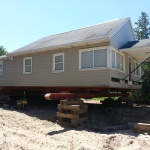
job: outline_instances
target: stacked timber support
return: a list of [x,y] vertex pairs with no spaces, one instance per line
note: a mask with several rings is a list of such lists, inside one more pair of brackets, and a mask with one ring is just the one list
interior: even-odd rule
[[146,132],[150,135],[150,121],[146,120],[142,120],[141,123],[135,123],[134,126],[134,131],[135,133]]
[[83,104],[85,103],[81,100],[76,100],[70,99],[68,100],[61,100],[59,105],[58,103],[58,107],[57,118],[58,118],[57,123],[61,125],[67,125],[73,127],[77,127],[88,120],[87,114],[88,106],[89,105]]

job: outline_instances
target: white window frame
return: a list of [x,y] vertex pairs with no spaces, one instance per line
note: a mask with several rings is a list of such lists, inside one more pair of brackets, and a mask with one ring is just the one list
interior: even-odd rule
[[[111,69],[117,70],[124,73],[125,71],[125,66],[126,68],[125,63],[125,54],[122,53],[112,48],[111,49],[110,59],[111,61],[111,67],[110,65]],[[117,58],[116,53],[121,54],[119,55],[123,56],[123,70],[117,68]],[[112,67],[112,51],[116,52],[115,53],[115,68]]]
[[[139,69],[139,75],[135,73],[136,71],[135,69],[134,73],[134,77],[135,76],[141,77],[141,66],[137,69]],[[134,69],[137,67],[136,64],[139,66],[140,65],[135,59],[134,62]]]
[[[113,69],[116,69],[116,51],[113,49],[111,49],[111,56],[110,54],[111,60],[110,58],[111,62],[111,68]],[[112,65],[112,51],[115,52],[115,67],[113,68]]]
[[[54,73],[64,72],[64,53],[55,53],[57,54],[53,54],[53,73]],[[55,60],[56,55],[57,56],[62,56],[63,58],[62,57],[63,61],[58,63],[63,63],[63,69],[61,70],[56,70],[55,65],[56,65]]]
[[[132,81],[130,81],[129,78],[130,80],[129,69],[129,59],[131,59],[131,71],[132,73],[133,67],[133,58],[129,55],[128,54],[128,84],[131,82],[132,85]],[[131,80],[132,80],[132,75],[133,75],[131,72]]]
[[[31,74],[32,72],[32,57],[27,57],[23,58],[23,74]],[[28,65],[29,66],[31,67],[31,71],[30,72],[26,72],[25,68],[27,65],[25,65],[25,61],[27,60],[30,59],[31,61],[31,65]]]
[[1,70],[0,75],[3,75],[3,61],[0,61],[1,64],[2,62],[2,67],[0,68],[2,71]]
[[[94,70],[107,69],[108,67],[109,62],[108,59],[109,58],[108,55],[108,47],[96,47],[98,48],[93,48],[83,49],[79,50],[79,70],[81,71],[83,71],[86,70],[84,71],[89,70]],[[107,53],[106,59],[107,59],[106,63],[106,67],[94,67],[94,58],[93,59],[93,67],[91,68],[85,68],[85,69],[81,67],[81,61],[82,63],[81,58],[81,53],[84,52],[93,51],[93,52],[97,50],[104,50],[102,49],[106,49]],[[94,57],[94,55],[92,56]]]

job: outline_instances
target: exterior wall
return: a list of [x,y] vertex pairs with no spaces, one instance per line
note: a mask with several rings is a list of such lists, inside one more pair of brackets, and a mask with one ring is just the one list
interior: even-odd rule
[[123,26],[118,29],[120,30],[116,30],[118,31],[110,37],[110,41],[111,41],[110,45],[115,48],[118,49],[120,48],[128,42],[130,41],[134,41],[135,39],[135,37],[134,37],[130,21],[129,19]]
[[8,86],[12,85],[12,80],[13,82],[12,77],[12,69],[13,71],[12,65],[10,59],[6,59],[4,60],[3,61],[3,73],[4,74],[0,75],[0,86],[4,86],[2,85]]
[[[110,68],[106,68],[97,70],[79,70],[79,49],[75,48],[73,49],[72,47],[72,49],[49,51],[42,53],[38,53],[30,55],[20,56],[13,57],[13,60],[4,60],[4,71],[3,75],[0,76],[0,86],[51,86],[49,87],[56,86],[98,86],[102,83],[108,86],[109,86],[110,82]],[[53,70],[53,54],[57,54],[55,53],[64,53],[64,72],[54,73]],[[23,59],[26,57],[32,57],[32,73],[30,74],[23,74]],[[101,46],[109,44],[108,43],[102,44],[98,46]]]
[[[126,53],[125,55],[125,71],[123,72],[116,69],[111,69],[110,72],[110,76],[116,78],[122,79],[128,75],[128,66],[129,68],[128,61],[128,57],[129,57]],[[112,87],[118,87],[127,88],[131,88],[131,85],[127,84],[129,83],[123,84],[122,84],[118,82],[111,82],[110,85]],[[131,77],[132,81],[136,81],[140,79],[142,77],[135,75],[134,76],[134,71],[131,75]],[[131,57],[132,61],[132,66],[131,70],[135,69],[134,68],[134,61],[137,60]],[[132,85],[132,88],[141,88],[141,85],[135,86],[136,85]],[[128,80],[130,78],[128,77],[124,80]]]
[[[0,77],[0,86],[45,86],[49,87],[58,86],[99,86],[97,87],[104,86],[116,87],[127,88],[139,88],[142,86],[137,86],[125,84],[121,84],[120,82],[112,82],[111,80],[112,76],[114,78],[123,79],[128,73],[128,56],[129,55],[125,54],[125,71],[120,71],[116,69],[112,69],[110,68],[111,64],[111,60],[110,56],[108,56],[109,60],[108,64],[108,68],[95,69],[87,70],[80,70],[79,67],[79,53],[81,49],[77,48],[73,48],[71,49],[64,49],[52,51],[42,52],[44,53],[38,53],[30,55],[21,56],[13,57],[13,60],[7,59],[3,60],[3,73]],[[53,54],[57,54],[58,53],[64,53],[64,72],[53,72]],[[30,74],[23,74],[23,59],[26,57],[32,57],[32,73]],[[132,72],[132,79],[133,81],[137,81],[140,77],[133,74]],[[107,46],[108,50],[108,55],[112,54],[110,53],[111,47]],[[132,69],[133,71],[134,60],[136,59],[132,58]],[[101,47],[107,45],[108,43],[102,44],[98,46]],[[125,79],[128,80],[128,77]],[[88,48],[90,47],[86,47],[84,48]]]

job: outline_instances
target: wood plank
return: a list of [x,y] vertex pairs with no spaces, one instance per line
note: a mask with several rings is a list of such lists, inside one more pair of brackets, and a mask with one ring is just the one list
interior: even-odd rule
[[85,109],[81,110],[71,110],[71,114],[78,115],[87,113],[87,110],[83,110]]
[[83,118],[75,119],[71,119],[71,123],[77,124],[81,124],[88,121],[88,117],[81,117]]
[[88,109],[88,105],[84,104],[82,105],[63,105],[65,104],[61,105],[63,104],[58,104],[58,109],[63,109],[76,110],[84,109]]
[[68,114],[64,113],[57,112],[57,117],[65,118],[74,119],[79,119],[79,115]]
[[57,124],[70,126],[71,124],[72,123],[64,121],[58,120],[57,119]]
[[86,122],[88,121],[88,117],[82,117],[84,118],[76,119],[71,119],[70,122],[64,121],[60,119],[57,120],[57,124],[64,125],[65,125],[76,128],[77,127],[80,125],[81,125]]
[[144,123],[138,123],[134,124],[134,132],[142,132],[143,131],[150,132],[150,124]]
[[57,124],[61,125],[65,125],[75,128],[79,126],[80,125],[69,122],[61,121],[57,120]]

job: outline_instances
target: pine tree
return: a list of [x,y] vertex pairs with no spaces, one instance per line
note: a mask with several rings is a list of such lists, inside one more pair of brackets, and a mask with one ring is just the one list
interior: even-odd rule
[[[135,26],[136,24],[137,26],[138,27],[134,28],[135,34],[137,40],[148,39],[150,38],[150,26],[149,19],[150,21],[148,14],[144,12],[141,12],[141,16],[139,18],[137,22],[135,22]],[[143,79],[141,93],[142,99],[140,99],[147,103],[150,103],[150,62],[147,62],[142,65],[142,81]]]
[[150,28],[149,24],[150,26],[149,20],[150,20],[148,15],[146,14],[148,13],[142,12],[141,11],[141,16],[139,17],[138,22],[134,22],[136,23],[134,24],[138,26],[134,29],[136,38],[138,39],[136,40],[147,39],[148,39],[150,35]]

